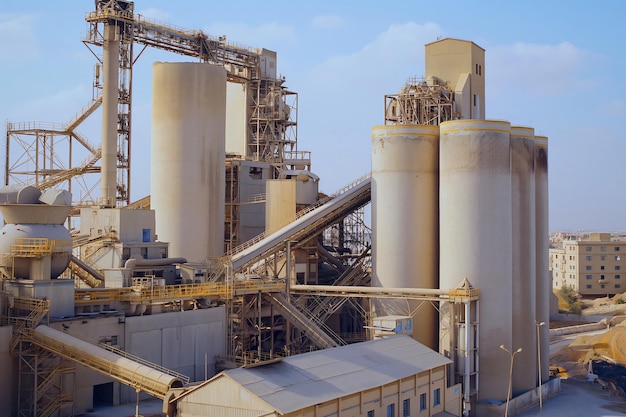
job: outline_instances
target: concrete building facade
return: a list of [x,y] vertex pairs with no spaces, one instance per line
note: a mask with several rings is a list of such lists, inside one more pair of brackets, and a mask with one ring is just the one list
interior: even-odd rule
[[565,286],[569,286],[582,295],[614,295],[626,291],[626,241],[618,240],[609,233],[590,233],[588,238],[573,237],[568,239],[564,239],[562,248],[550,249],[550,265],[553,275],[553,289],[560,289]]

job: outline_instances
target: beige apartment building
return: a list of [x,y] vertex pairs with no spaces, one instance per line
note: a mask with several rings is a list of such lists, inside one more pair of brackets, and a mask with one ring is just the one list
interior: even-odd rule
[[563,240],[563,247],[559,249],[550,249],[550,266],[553,276],[553,289],[559,289],[566,285],[572,287],[582,295],[614,295],[626,291],[626,258],[626,241],[620,240],[608,233],[590,233],[588,238],[573,237]]

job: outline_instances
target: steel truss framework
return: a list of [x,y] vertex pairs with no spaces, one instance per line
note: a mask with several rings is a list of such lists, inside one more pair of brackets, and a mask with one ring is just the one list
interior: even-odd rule
[[405,124],[438,125],[444,122],[459,117],[453,113],[453,107],[454,93],[447,84],[440,83],[436,80],[420,80],[411,77],[397,95],[385,95],[385,124]]
[[[91,48],[104,46],[104,26],[115,25],[120,36],[117,132],[117,159],[116,196],[117,204],[124,206],[130,203],[131,181],[131,146],[133,65],[147,47],[152,47],[224,67],[227,71],[227,81],[248,84],[250,107],[247,144],[248,155],[240,156],[269,162],[275,168],[274,177],[297,160],[299,165],[310,166],[310,159],[297,158],[305,155],[297,151],[297,94],[288,90],[284,83],[284,78],[270,79],[262,77],[260,66],[261,50],[227,42],[225,37],[216,37],[208,35],[199,30],[188,30],[157,22],[135,14],[133,2],[121,0],[95,0],[96,10],[87,14],[88,30],[84,42],[97,60],[94,85],[98,98],[93,101],[101,104],[100,91],[103,87],[99,79],[103,58]],[[95,164],[100,158],[99,149],[87,144],[87,140],[76,133],[73,129],[96,109],[91,106],[77,116],[78,123],[72,124],[72,128],[45,129],[35,123],[7,125],[7,160],[5,166],[5,185],[16,183],[25,183],[45,188],[87,173],[100,172],[100,167]],[[64,136],[79,142],[90,152],[91,158],[78,165],[57,162],[67,159],[68,150],[52,146],[51,137]],[[21,143],[23,153],[12,155],[9,151],[11,141]],[[86,205],[95,200],[91,194],[93,190],[89,189],[84,196]],[[138,54],[133,53],[135,44],[144,46]],[[41,161],[26,168],[23,161]],[[24,136],[35,137],[29,145]],[[53,167],[50,163],[44,165],[43,160],[56,161]]]

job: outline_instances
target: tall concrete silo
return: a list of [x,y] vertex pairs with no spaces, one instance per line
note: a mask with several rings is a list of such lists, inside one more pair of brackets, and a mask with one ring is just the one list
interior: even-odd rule
[[534,129],[529,127],[512,126],[510,147],[512,200],[512,291],[512,345],[514,349],[521,347],[524,352],[516,357],[512,383],[513,396],[530,390],[536,387],[537,340],[535,323],[536,293],[536,255],[535,210]]
[[550,298],[552,294],[552,288],[549,271],[549,222],[548,218],[549,210],[548,175],[548,138],[544,136],[535,136],[535,168],[536,242],[536,291],[537,295],[536,304],[536,321],[545,323],[540,329],[541,381],[547,381],[549,377],[549,332]]
[[156,212],[156,228],[159,240],[170,242],[170,257],[186,257],[190,261],[200,261],[210,257],[217,257],[223,253],[224,227],[225,173],[225,122],[226,72],[223,67],[202,63],[167,63],[155,62],[153,67],[151,187],[151,206]]
[[472,285],[480,289],[479,328],[479,386],[478,400],[489,398],[506,399],[508,376],[507,367],[508,359],[499,346],[503,345],[510,349],[512,342],[511,326],[513,313],[511,304],[512,284],[512,239],[511,180],[509,148],[510,144],[510,123],[502,121],[464,119],[445,122],[440,125],[440,285],[442,289],[458,287],[463,279],[467,278]]
[[[438,288],[438,200],[439,130],[437,126],[415,125],[376,126],[372,130],[372,243],[373,286],[396,288]],[[387,311],[378,314],[413,315],[413,334],[415,339],[432,348],[437,349],[437,313],[430,303],[403,302],[387,303]]]

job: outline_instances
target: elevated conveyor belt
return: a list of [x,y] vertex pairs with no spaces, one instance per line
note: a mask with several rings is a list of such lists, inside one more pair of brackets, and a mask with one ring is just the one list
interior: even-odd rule
[[40,325],[34,329],[24,329],[22,334],[23,338],[45,349],[81,364],[108,376],[122,383],[161,399],[164,399],[170,388],[183,387],[184,383],[189,381],[187,377],[141,359],[122,355],[44,325]]
[[303,242],[325,229],[369,202],[371,198],[371,175],[366,175],[333,195],[324,203],[300,215],[292,222],[286,225],[275,232],[268,235],[263,234],[247,243],[234,249],[229,255],[231,256],[233,270],[237,271],[245,268],[258,260],[277,252],[289,241]]

